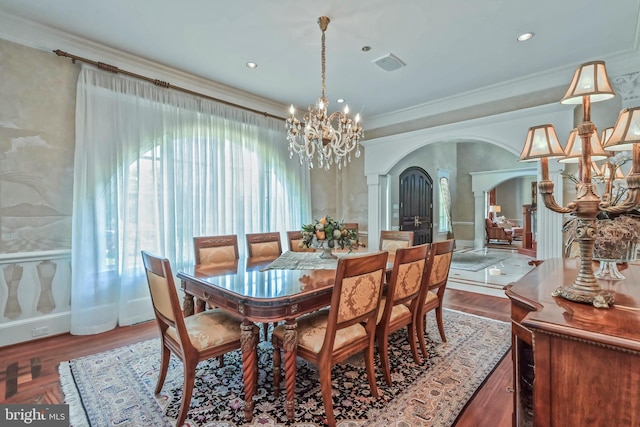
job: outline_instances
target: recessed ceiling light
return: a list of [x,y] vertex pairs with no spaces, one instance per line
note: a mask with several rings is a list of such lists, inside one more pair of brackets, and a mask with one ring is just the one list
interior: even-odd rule
[[344,99],[340,98],[335,101],[338,103],[344,103]]
[[534,37],[535,33],[531,32],[527,32],[518,36],[517,39],[518,41],[523,42],[528,40]]
[[371,50],[371,47],[369,46],[364,46],[360,49],[364,52],[367,52]]
[[247,62],[246,65],[248,68],[256,68],[257,66],[257,64],[253,62]]

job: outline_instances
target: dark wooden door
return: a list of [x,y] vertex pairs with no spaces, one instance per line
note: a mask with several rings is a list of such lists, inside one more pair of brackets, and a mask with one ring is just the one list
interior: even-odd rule
[[399,197],[400,207],[399,211],[400,219],[400,230],[407,231],[414,231],[414,245],[417,245],[432,242],[432,226],[433,218],[432,214],[433,208],[432,200],[433,194],[433,183],[432,179],[426,171],[419,167],[410,167],[400,174],[400,188]]

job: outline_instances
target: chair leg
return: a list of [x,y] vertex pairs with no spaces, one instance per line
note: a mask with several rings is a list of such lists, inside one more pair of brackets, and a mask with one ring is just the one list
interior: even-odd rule
[[280,348],[276,344],[274,339],[272,339],[274,349],[273,354],[273,368],[272,366],[273,371],[274,391],[274,396],[278,397],[280,393],[281,369],[281,352]]
[[424,358],[426,359],[429,357],[426,348],[425,332],[426,328],[426,313],[420,313],[416,320],[416,325],[417,329],[416,331],[420,348]]
[[154,393],[156,394],[160,393],[165,380],[168,369],[170,358],[170,350],[162,344],[161,360],[161,364],[157,384]]
[[176,425],[178,427],[183,425],[188,413],[192,396],[194,386],[196,366],[198,362],[196,359],[195,363],[191,362],[185,360],[183,364],[184,368],[183,394]]
[[[379,391],[376,382],[375,377],[374,358],[374,354],[373,341],[368,348],[364,350],[365,362],[368,380],[372,395],[375,397],[379,397]],[[391,380],[390,373],[389,374],[389,381]]]
[[390,371],[388,352],[388,335],[385,334],[382,330],[378,339],[378,350],[380,357],[380,361],[382,368],[383,372],[383,376],[388,386],[392,386],[392,381]]
[[418,353],[416,335],[416,330],[415,325],[412,323],[407,326],[408,332],[407,336],[410,344],[412,355],[416,364],[421,364],[422,360]]
[[330,427],[335,427],[336,423],[333,406],[332,395],[331,366],[328,362],[323,363],[321,362],[318,367],[322,398],[328,425]]
[[441,305],[436,308],[436,318],[440,336],[443,342],[447,342],[444,330],[443,324],[442,309],[442,305]]

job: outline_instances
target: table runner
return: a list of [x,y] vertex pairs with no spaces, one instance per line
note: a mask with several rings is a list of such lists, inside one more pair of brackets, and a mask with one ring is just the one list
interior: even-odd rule
[[[261,271],[273,269],[300,270],[313,270],[324,269],[335,270],[337,267],[337,259],[326,259],[320,258],[320,252],[297,252],[287,251]],[[343,257],[357,255],[361,255],[364,253],[352,252],[338,252],[333,254],[339,257]]]

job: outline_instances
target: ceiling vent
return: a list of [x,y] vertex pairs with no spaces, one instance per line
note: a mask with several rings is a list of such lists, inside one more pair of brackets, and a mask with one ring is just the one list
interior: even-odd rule
[[406,65],[405,63],[392,53],[390,53],[382,57],[373,61],[374,63],[384,70],[389,71],[393,71]]

